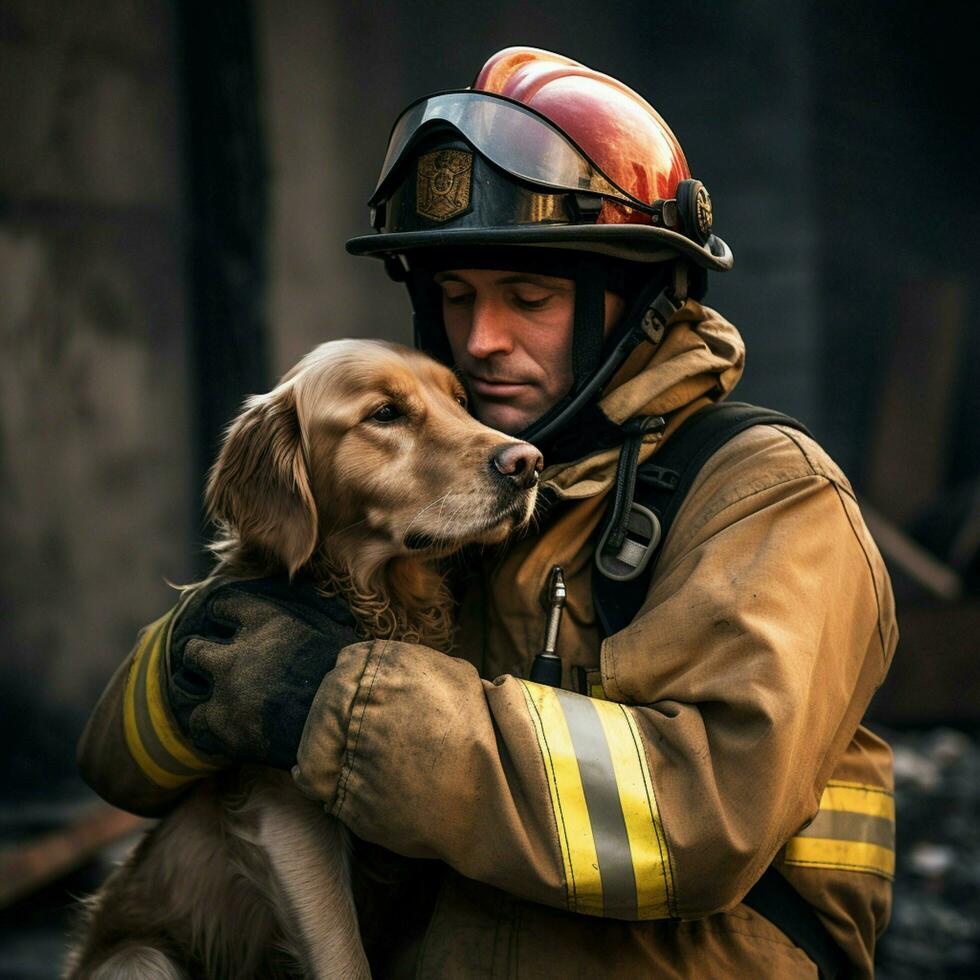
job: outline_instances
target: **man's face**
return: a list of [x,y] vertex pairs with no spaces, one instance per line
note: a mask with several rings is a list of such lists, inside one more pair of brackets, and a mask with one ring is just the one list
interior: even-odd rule
[[[508,434],[518,434],[543,415],[567,393],[572,383],[572,342],[575,294],[574,281],[526,272],[464,269],[440,272],[434,277],[442,291],[442,307],[446,333],[456,366],[462,372],[472,395],[472,412],[481,422]],[[609,332],[622,311],[623,299],[607,291],[605,297],[605,332]]]

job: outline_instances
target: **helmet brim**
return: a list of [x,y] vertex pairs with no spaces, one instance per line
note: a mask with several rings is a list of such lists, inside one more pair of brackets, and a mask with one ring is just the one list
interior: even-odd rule
[[678,232],[636,224],[570,225],[547,225],[479,228],[434,229],[410,232],[382,233],[356,237],[345,243],[349,254],[378,257],[403,254],[426,249],[481,245],[539,247],[593,252],[635,262],[661,262],[684,256],[710,271],[729,271],[733,265],[733,254],[724,240],[712,235],[704,247]]

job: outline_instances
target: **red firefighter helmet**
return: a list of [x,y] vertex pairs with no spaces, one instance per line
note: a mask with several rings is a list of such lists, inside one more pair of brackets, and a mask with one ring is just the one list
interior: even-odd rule
[[[566,396],[521,434],[558,457],[573,457],[595,441],[594,423],[610,432],[596,413],[596,400],[602,388],[633,349],[645,339],[658,343],[669,317],[690,296],[704,293],[706,270],[727,271],[734,261],[727,245],[712,232],[712,208],[706,188],[692,177],[680,145],[660,115],[640,96],[619,81],[562,56],[537,49],[513,47],[491,56],[470,88],[437,93],[410,104],[396,120],[370,206],[375,233],[348,241],[350,253],[384,258],[390,276],[407,282],[415,312],[416,346],[451,365],[452,359],[442,322],[440,293],[432,279],[435,270],[453,268],[526,269],[575,279],[576,299],[572,349],[573,383]],[[603,333],[603,295],[608,288],[623,294],[627,308],[610,337]]]
[[470,89],[439,93],[417,101],[404,110],[394,126],[377,187],[371,201],[377,234],[353,239],[347,245],[352,254],[399,255],[424,248],[475,245],[531,245],[588,250],[634,261],[657,261],[683,255],[706,269],[727,270],[732,264],[731,251],[712,231],[712,205],[705,186],[692,178],[683,150],[664,120],[641,96],[619,81],[562,56],[537,49],[513,47],[491,56]]

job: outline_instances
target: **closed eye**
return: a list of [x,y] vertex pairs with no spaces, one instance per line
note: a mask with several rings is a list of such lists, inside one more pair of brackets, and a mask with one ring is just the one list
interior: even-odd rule
[[553,297],[552,295],[547,295],[539,299],[535,299],[525,298],[515,294],[513,301],[515,305],[524,310],[533,311],[541,310],[547,307]]

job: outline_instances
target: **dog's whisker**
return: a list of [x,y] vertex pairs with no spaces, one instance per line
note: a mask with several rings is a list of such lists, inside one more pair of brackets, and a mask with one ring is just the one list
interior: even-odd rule
[[361,519],[336,530],[337,531],[331,532],[337,534],[342,534],[367,522],[369,518],[365,517]]
[[440,504],[452,495],[453,491],[450,490],[431,501],[421,508],[409,521],[406,528],[406,535],[412,528],[417,520],[430,509],[435,505]]

